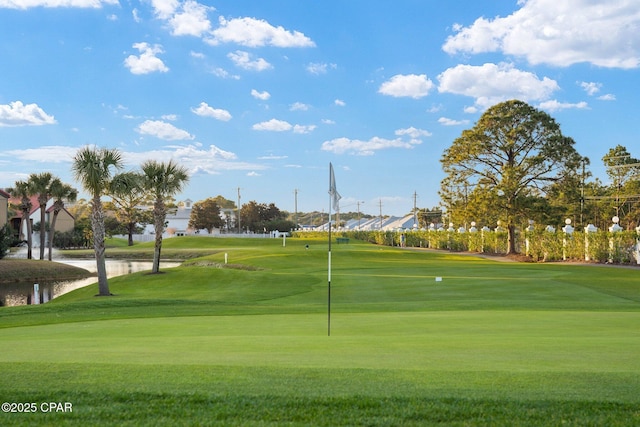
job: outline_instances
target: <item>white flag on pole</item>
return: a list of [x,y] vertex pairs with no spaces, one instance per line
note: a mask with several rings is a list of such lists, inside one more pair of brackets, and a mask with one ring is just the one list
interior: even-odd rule
[[336,184],[334,172],[332,164],[330,162],[330,182],[329,193],[331,197],[331,199],[332,205],[334,210],[337,210],[338,204],[341,197],[336,188]]

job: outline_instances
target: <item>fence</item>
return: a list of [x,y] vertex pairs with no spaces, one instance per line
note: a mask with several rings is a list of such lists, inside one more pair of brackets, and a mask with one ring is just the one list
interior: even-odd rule
[[[636,231],[611,231],[597,230],[593,226],[584,230],[558,231],[550,229],[530,227],[516,232],[516,249],[518,253],[528,255],[533,261],[573,261],[624,264],[640,264],[640,228]],[[348,237],[382,245],[432,248],[457,252],[471,252],[491,254],[507,254],[507,231],[500,228],[491,231],[488,227],[478,230],[474,228],[469,230],[441,229],[385,231],[339,231],[335,233],[336,237]],[[308,232],[293,234],[297,236],[309,236]]]

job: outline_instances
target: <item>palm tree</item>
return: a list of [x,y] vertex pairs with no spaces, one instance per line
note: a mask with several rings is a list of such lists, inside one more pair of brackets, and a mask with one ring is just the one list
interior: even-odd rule
[[64,199],[72,203],[76,200],[78,193],[76,189],[67,184],[62,183],[57,177],[52,182],[50,188],[50,196],[54,199],[53,210],[53,217],[50,226],[50,234],[48,252],[48,260],[52,261],[52,249],[56,223],[59,212],[64,208]]
[[30,197],[32,193],[28,182],[24,181],[16,181],[13,188],[8,191],[15,196],[21,198],[20,208],[22,212],[22,215],[20,229],[21,234],[26,221],[27,234],[27,258],[32,260],[32,226],[30,216],[32,205]]
[[99,296],[110,296],[106,273],[105,258],[105,234],[104,213],[101,198],[107,192],[112,176],[112,169],[121,169],[123,165],[122,154],[115,149],[85,147],[79,150],[74,157],[72,169],[75,179],[81,183],[85,190],[91,194],[91,219],[98,278]]
[[155,239],[154,258],[153,262],[152,273],[159,273],[159,268],[162,240],[162,235],[164,231],[167,210],[164,201],[165,198],[173,196],[181,191],[188,182],[189,178],[187,169],[177,164],[171,160],[167,163],[150,160],[143,163],[141,168],[145,177],[145,187],[152,195],[154,199],[153,215],[154,217]]
[[50,188],[52,180],[54,179],[52,173],[47,172],[36,174],[31,174],[28,180],[31,192],[31,195],[37,196],[40,212],[40,254],[39,259],[43,261],[44,257],[46,234],[46,228],[45,224],[46,216],[46,206],[50,196]]

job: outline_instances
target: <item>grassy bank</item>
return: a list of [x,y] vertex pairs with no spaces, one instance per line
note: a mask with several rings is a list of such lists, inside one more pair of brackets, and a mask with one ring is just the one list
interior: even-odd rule
[[35,282],[45,280],[49,281],[70,280],[88,277],[91,275],[87,270],[80,268],[59,263],[42,260],[12,259],[0,259],[0,285],[3,283],[13,283],[23,281]]
[[285,247],[276,239],[166,239],[169,250],[207,253],[157,275],[141,273],[109,280],[114,297],[96,298],[93,285],[39,306],[0,309],[0,399],[6,402],[72,402],[72,413],[0,413],[0,423],[20,425],[586,425],[632,425],[640,423],[640,289],[636,270],[554,264],[508,263],[438,252],[412,251],[355,243],[333,247],[331,336],[327,336],[327,249],[325,241],[287,239]]

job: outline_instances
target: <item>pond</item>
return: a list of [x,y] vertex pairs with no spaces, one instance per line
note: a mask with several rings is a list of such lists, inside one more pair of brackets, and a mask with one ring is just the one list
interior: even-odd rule
[[[97,282],[96,275],[87,278],[67,281],[51,282],[42,282],[37,284],[30,282],[19,282],[0,285],[0,306],[13,306],[45,303],[50,300],[66,293]],[[153,262],[147,261],[106,260],[107,277],[114,277],[144,271],[151,270]],[[95,274],[97,270],[95,259],[80,260],[76,259],[58,259],[54,261],[85,269]],[[161,269],[171,268],[179,266],[180,262],[162,261],[160,265]]]

